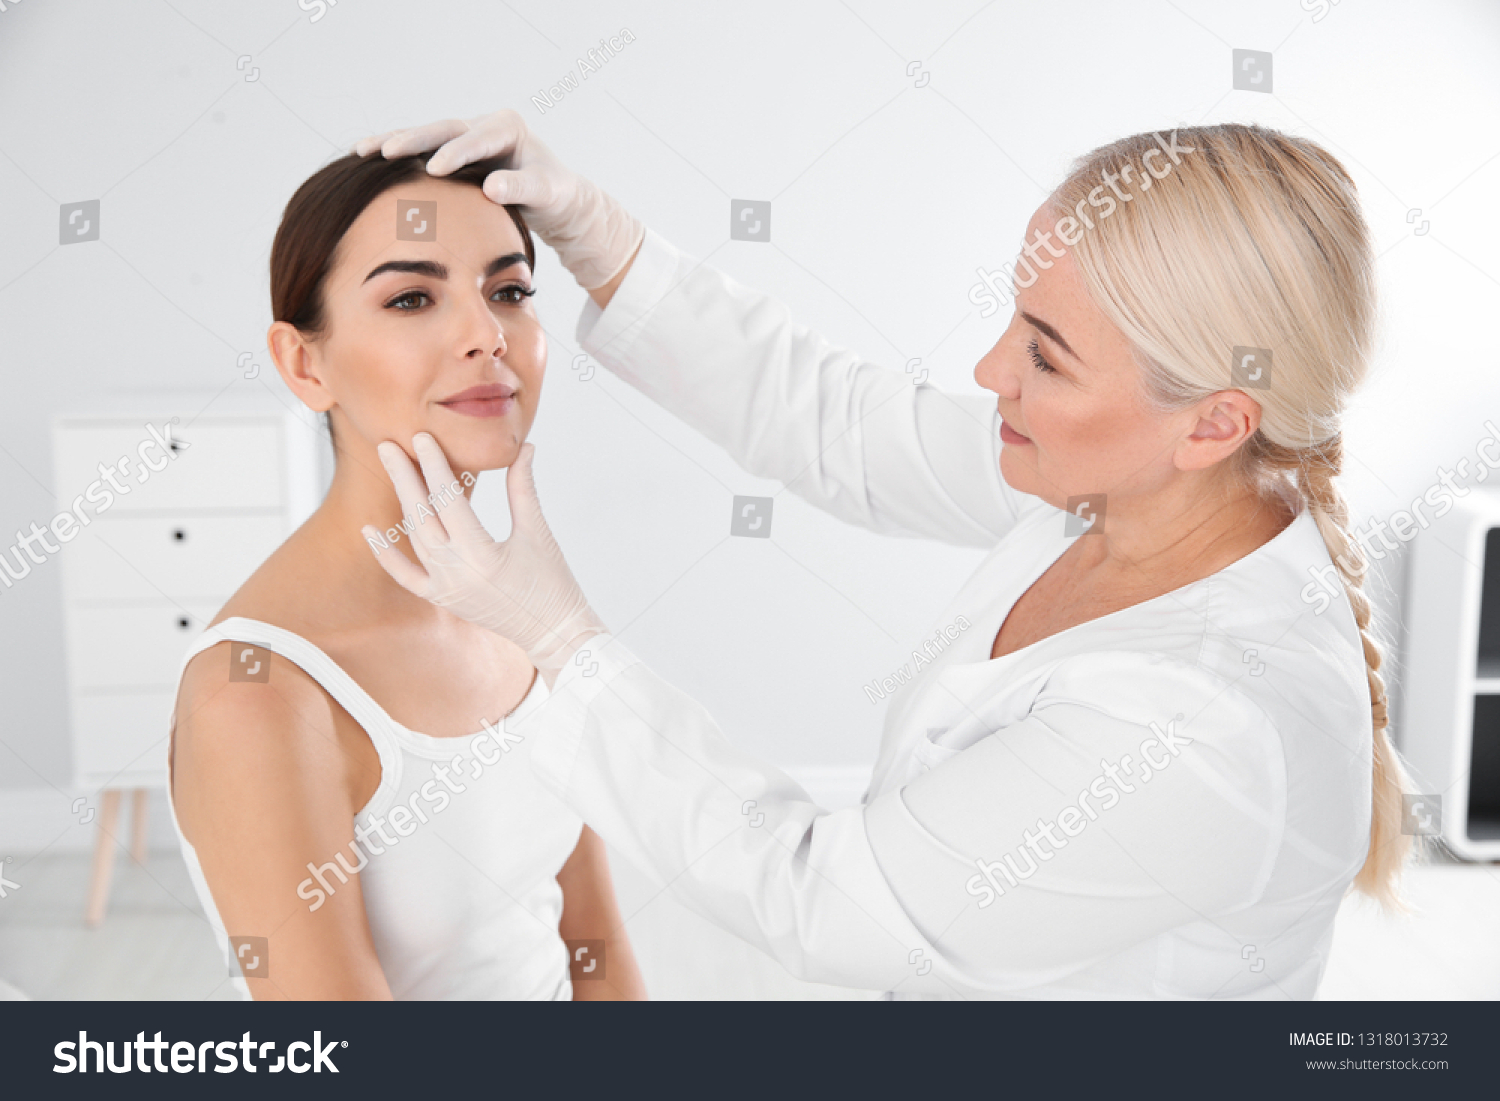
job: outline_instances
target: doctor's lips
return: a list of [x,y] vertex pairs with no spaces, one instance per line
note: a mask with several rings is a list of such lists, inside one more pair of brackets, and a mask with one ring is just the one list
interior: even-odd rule
[[503,416],[514,407],[515,388],[504,384],[486,384],[469,388],[440,401],[439,404],[455,412],[470,416],[485,418]]
[[1001,438],[1004,443],[1015,445],[1032,443],[1031,439],[1021,434],[1009,426],[1009,424],[1002,419],[1000,431]]

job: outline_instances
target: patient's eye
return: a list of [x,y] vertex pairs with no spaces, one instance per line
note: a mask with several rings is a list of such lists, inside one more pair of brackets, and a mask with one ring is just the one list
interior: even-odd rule
[[394,309],[398,312],[412,312],[420,307],[420,304],[412,301],[418,299],[430,301],[430,297],[425,291],[417,290],[411,290],[397,296],[386,303],[386,308]]
[[498,300],[511,305],[519,305],[536,293],[534,288],[521,283],[515,283],[496,288],[491,297],[493,301],[498,296],[502,296]]

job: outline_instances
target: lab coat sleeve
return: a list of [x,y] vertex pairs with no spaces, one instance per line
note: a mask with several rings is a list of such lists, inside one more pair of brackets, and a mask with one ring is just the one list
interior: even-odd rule
[[[765,951],[800,978],[854,987],[912,992],[1017,991],[1057,980],[1169,928],[1248,907],[1265,888],[1280,841],[1286,794],[1279,739],[1264,715],[1237,692],[1190,667],[1132,654],[1083,655],[1058,671],[1026,719],[989,734],[911,782],[865,806],[826,812],[786,775],[731,747],[702,707],[662,681],[610,635],[589,641],[586,657],[561,674],[550,699],[533,714],[533,766],[541,780],[624,856],[698,912]],[[1010,855],[1013,884],[993,865]]]
[[924,537],[954,544],[989,548],[1013,527],[1019,511],[1037,501],[1010,488],[999,473],[999,416],[993,397],[948,394],[899,370],[868,363],[797,323],[783,304],[682,253],[649,229],[632,267],[605,311],[587,301],[578,326],[579,345],[601,364],[723,448],[747,473],[783,482],[794,493],[843,520],[882,533]]

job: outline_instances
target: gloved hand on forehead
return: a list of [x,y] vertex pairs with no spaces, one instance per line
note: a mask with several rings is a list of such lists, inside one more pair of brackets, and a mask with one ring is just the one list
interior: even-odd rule
[[485,195],[500,205],[518,205],[529,226],[551,247],[585,290],[600,288],[624,267],[644,238],[644,226],[611,196],[586,179],[572,172],[530,131],[521,115],[509,108],[468,120],[450,119],[367,137],[356,144],[353,152],[363,157],[378,150],[389,159],[437,150],[426,165],[430,175],[443,176],[470,162],[508,154],[511,167],[490,173],[484,183]]

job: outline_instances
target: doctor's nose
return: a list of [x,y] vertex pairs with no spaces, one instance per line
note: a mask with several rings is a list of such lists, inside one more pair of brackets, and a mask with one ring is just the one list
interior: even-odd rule
[[1007,354],[1005,334],[992,347],[977,363],[974,369],[974,379],[982,388],[992,391],[1002,398],[1015,399],[1019,397],[1019,377],[1014,368],[1015,357]]

